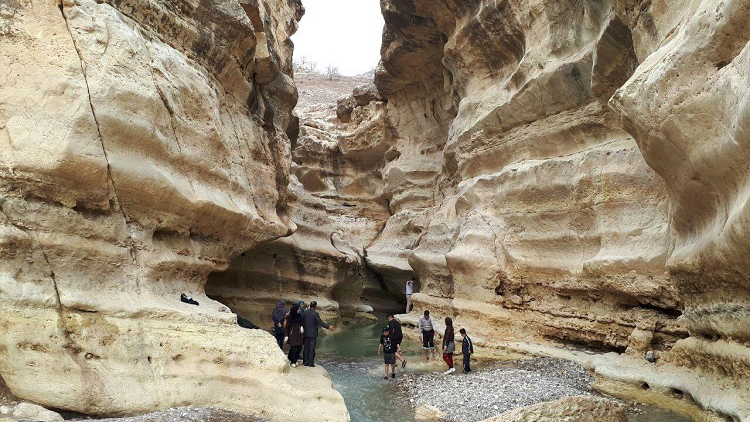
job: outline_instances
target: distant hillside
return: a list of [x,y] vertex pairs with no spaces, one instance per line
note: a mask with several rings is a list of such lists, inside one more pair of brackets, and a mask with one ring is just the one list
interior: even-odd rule
[[295,75],[295,82],[297,86],[299,94],[299,100],[296,109],[299,112],[303,112],[312,108],[318,108],[321,106],[333,106],[338,98],[349,95],[356,86],[364,84],[371,83],[373,78],[365,76],[356,76],[352,77],[344,76],[338,76],[332,79],[325,75],[318,73],[307,73],[297,72]]

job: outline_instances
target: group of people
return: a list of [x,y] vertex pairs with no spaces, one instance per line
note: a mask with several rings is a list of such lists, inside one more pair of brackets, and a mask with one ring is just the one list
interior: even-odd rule
[[[396,362],[401,362],[402,370],[408,362],[403,358],[401,344],[403,340],[403,335],[401,325],[392,315],[388,315],[388,325],[384,327],[378,348],[378,355],[383,352],[385,367],[385,379],[395,378]],[[418,327],[423,347],[425,363],[429,363],[430,353],[435,360],[436,349],[434,344],[435,330],[429,311],[425,310],[423,316],[420,317]],[[454,328],[452,319],[448,316],[445,320],[446,327],[442,339],[443,360],[449,368],[443,374],[449,374],[455,372],[453,357],[456,349]],[[462,337],[463,369],[465,373],[471,372],[471,356],[474,352],[473,343],[466,330],[462,327],[459,331]]]
[[303,359],[303,365],[307,367],[315,367],[316,346],[320,327],[334,331],[335,327],[323,321],[317,311],[317,301],[312,301],[307,308],[305,302],[301,300],[288,311],[285,300],[279,300],[272,314],[272,318],[274,325],[274,333],[279,347],[283,349],[285,340],[289,347],[288,358],[292,367],[297,367],[297,363],[301,354]]
[[[436,333],[429,310],[425,310],[423,314],[419,319],[418,328],[423,347],[425,363],[429,361],[430,355],[435,359],[436,349],[434,341]],[[455,335],[452,318],[446,317],[444,321],[446,326],[442,338],[441,348],[443,353],[442,357],[448,368],[445,372],[447,374],[455,372],[454,361],[454,354],[456,350]],[[465,373],[471,372],[470,361],[471,356],[474,352],[473,343],[465,328],[461,328],[459,332],[462,338],[463,369]]]
[[[283,349],[285,341],[289,346],[288,358],[292,367],[296,367],[301,353],[303,360],[303,366],[314,367],[315,351],[320,327],[334,331],[334,326],[324,322],[316,310],[317,303],[313,300],[308,307],[302,299],[288,311],[285,300],[279,300],[272,314],[275,335],[279,347]],[[402,370],[408,362],[404,359],[402,350],[403,334],[401,325],[391,313],[388,317],[388,325],[383,328],[378,347],[378,355],[383,354],[385,366],[385,379],[396,377],[396,363],[400,362]],[[435,329],[429,310],[425,310],[418,323],[418,328],[423,348],[425,364],[429,362],[430,356],[436,360]],[[442,336],[442,357],[448,368],[444,373],[449,374],[455,372],[454,355],[456,348],[453,322],[450,317],[445,317],[446,328]],[[471,356],[474,352],[473,343],[465,329],[461,328],[459,332],[462,337],[463,368],[465,373],[471,372],[470,362]],[[414,288],[414,279],[406,282],[406,313],[410,313],[412,304],[411,298]]]

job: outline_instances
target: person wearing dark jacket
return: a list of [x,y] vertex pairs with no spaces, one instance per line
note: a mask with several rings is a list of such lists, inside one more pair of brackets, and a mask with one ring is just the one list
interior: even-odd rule
[[287,314],[286,302],[282,298],[277,304],[272,314],[272,319],[274,326],[274,335],[280,348],[284,349],[283,348],[285,333],[283,326],[284,320]]
[[[391,339],[395,345],[400,346],[403,340],[403,336],[402,327],[399,321],[396,320],[393,314],[389,314],[387,318],[388,320],[388,326],[390,334]],[[407,360],[403,359],[401,348],[399,347],[395,354],[395,359],[401,362],[401,369],[405,368]]]
[[294,305],[285,321],[286,334],[288,338],[287,342],[290,347],[288,355],[288,358],[292,367],[297,367],[297,362],[299,358],[303,343],[302,322],[302,317],[300,305]]
[[302,316],[304,335],[304,341],[303,362],[304,366],[310,367],[314,367],[315,351],[318,334],[318,328],[321,327],[334,331],[334,326],[328,324],[322,321],[316,309],[317,305],[317,301],[312,301],[308,310],[306,310]]
[[470,363],[471,356],[474,352],[473,346],[473,342],[467,334],[467,332],[463,327],[459,331],[463,338],[462,343],[462,347],[463,363],[464,373],[471,372]]

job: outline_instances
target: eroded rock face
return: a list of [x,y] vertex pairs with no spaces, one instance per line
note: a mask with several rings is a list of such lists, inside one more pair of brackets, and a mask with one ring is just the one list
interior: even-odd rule
[[[224,268],[233,256],[262,242],[287,235],[295,229],[286,212],[290,144],[285,134],[297,95],[291,79],[291,36],[303,11],[296,0],[261,1],[143,2],[46,1],[26,0],[0,4],[0,62],[5,70],[0,88],[0,322],[0,373],[15,395],[45,405],[88,413],[114,415],[131,414],[186,404],[218,405],[282,420],[319,405],[312,418],[343,421],[349,419],[342,399],[322,373],[306,377],[307,392],[290,387],[302,382],[287,374],[288,366],[269,334],[238,328],[234,316],[202,292],[208,273]],[[201,306],[186,305],[178,300],[184,291],[197,299]]]
[[531,336],[623,350],[631,344],[630,335],[641,330],[653,333],[653,341],[644,347],[666,348],[687,333],[677,319],[681,301],[664,265],[671,251],[669,231],[669,201],[663,181],[646,164],[636,143],[607,104],[614,91],[625,83],[639,63],[628,24],[611,2],[453,2],[391,1],[384,4],[386,23],[382,65],[375,82],[387,99],[399,154],[382,172],[394,215],[367,254],[373,266],[394,277],[418,274],[421,292],[414,297],[419,309],[430,307],[458,316],[461,325],[477,318],[493,321],[492,330],[506,338]]
[[[390,291],[402,291],[407,278],[417,276],[416,311],[403,319],[410,322],[426,307],[492,339],[575,343],[641,356],[648,350],[661,350],[662,362],[695,369],[697,382],[680,386],[702,404],[744,421],[747,417],[746,399],[712,400],[723,387],[738,391],[736,397],[748,398],[748,287],[746,193],[748,142],[748,3],[744,1],[522,1],[386,0],[381,2],[386,23],[381,64],[374,82],[385,103],[384,134],[388,132],[378,176],[370,180],[383,188],[366,200],[386,204],[389,215],[361,256]],[[311,161],[303,161],[296,170],[305,196],[326,187]],[[352,97],[339,103],[340,121],[353,120],[361,108]],[[370,132],[352,131],[358,145],[374,140]],[[349,226],[340,209],[333,211],[339,225]]]
[[386,119],[386,104],[380,100],[373,86],[364,86],[351,99],[359,105],[345,124],[337,119],[335,109],[329,108],[302,111],[300,133],[292,154],[290,215],[298,229],[293,235],[258,246],[243,253],[233,261],[228,270],[210,275],[207,293],[260,324],[266,324],[274,305],[281,297],[292,304],[300,300],[307,302],[317,301],[325,322],[336,323],[343,317],[346,323],[353,320],[374,319],[372,311],[389,312],[401,309],[394,291],[388,289],[379,273],[371,271],[367,266],[366,249],[378,235],[391,214],[384,199],[382,172],[386,153],[392,142]]
[[667,359],[693,369],[702,377],[735,393],[745,405],[742,411],[734,408],[728,399],[715,407],[741,420],[750,419],[750,385],[746,382],[750,374],[750,264],[746,258],[750,246],[750,206],[748,202],[750,166],[746,163],[750,155],[750,26],[747,17],[750,12],[750,4],[745,1],[714,2],[701,0],[684,9],[674,5],[681,12],[668,19],[655,20],[650,29],[643,28],[642,63],[627,83],[614,94],[611,104],[623,118],[623,124],[635,138],[647,162],[664,179],[672,204],[670,208],[674,249],[666,263],[684,303],[684,319],[692,338],[677,343]]

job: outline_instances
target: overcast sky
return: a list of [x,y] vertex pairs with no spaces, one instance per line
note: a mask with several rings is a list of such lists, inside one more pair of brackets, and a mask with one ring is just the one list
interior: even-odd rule
[[383,25],[383,20],[380,10],[379,0],[302,0],[306,12],[299,25],[299,30],[292,38],[295,44],[294,58],[298,62],[304,55],[309,60],[317,62],[319,70],[324,71],[329,63],[338,68],[341,74],[350,76],[364,73],[372,69],[378,64]]

